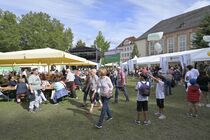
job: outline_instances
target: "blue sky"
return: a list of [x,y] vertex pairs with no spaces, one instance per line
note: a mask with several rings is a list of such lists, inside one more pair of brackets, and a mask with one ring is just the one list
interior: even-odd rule
[[113,48],[120,44],[126,37],[133,36],[138,37],[161,20],[199,8],[210,4],[210,0],[0,0],[0,7],[1,9],[10,11],[14,13],[19,16],[28,13],[29,11],[38,12],[42,11],[47,13],[51,16],[61,21],[66,27],[70,27],[74,34],[74,44],[80,39],[86,42],[87,46],[90,46],[93,42],[99,30],[101,30],[106,39],[111,42],[111,48]]

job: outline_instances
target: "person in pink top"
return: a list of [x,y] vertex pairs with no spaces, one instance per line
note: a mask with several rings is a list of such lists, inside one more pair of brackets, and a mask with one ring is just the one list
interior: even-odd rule
[[120,67],[118,67],[117,70],[117,80],[116,84],[115,99],[115,103],[118,103],[119,90],[122,90],[124,93],[125,99],[126,97],[126,103],[127,101],[128,103],[129,99],[126,87],[126,76],[124,72],[122,71]]

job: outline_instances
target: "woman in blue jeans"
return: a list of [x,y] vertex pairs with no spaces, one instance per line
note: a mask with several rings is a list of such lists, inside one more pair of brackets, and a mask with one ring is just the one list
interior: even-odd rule
[[109,100],[112,96],[113,85],[110,78],[106,76],[107,72],[107,70],[105,69],[101,69],[100,68],[99,73],[100,78],[98,79],[97,88],[97,89],[101,96],[102,104],[103,105],[102,108],[98,123],[94,126],[99,129],[102,128],[103,121],[105,117],[106,114],[107,116],[106,121],[108,121],[112,119],[112,115],[109,108]]

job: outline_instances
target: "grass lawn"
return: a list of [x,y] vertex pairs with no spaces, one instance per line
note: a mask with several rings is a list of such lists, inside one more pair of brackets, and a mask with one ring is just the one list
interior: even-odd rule
[[164,120],[159,120],[154,114],[157,109],[155,101],[154,90],[152,92],[149,102],[149,117],[152,123],[151,125],[145,126],[142,125],[138,126],[133,123],[136,118],[136,92],[134,91],[134,87],[136,80],[128,79],[128,90],[130,98],[130,102],[126,104],[123,94],[120,94],[120,99],[118,104],[112,104],[113,98],[110,102],[110,107],[114,118],[109,122],[105,122],[102,129],[97,129],[93,126],[98,120],[100,111],[95,108],[94,113],[90,115],[84,108],[79,108],[82,101],[82,93],[78,92],[79,100],[73,99],[67,99],[60,103],[59,105],[45,104],[41,106],[42,110],[36,113],[29,113],[26,109],[26,104],[19,105],[14,102],[10,102],[0,101],[0,140],[39,140],[64,140],[68,139],[75,140],[133,140],[142,139],[151,140],[149,139],[158,140],[172,140],[176,139],[183,140],[210,140],[210,108],[202,107],[200,108],[199,116],[196,118],[187,118],[186,115],[187,105],[184,96],[184,87],[180,86],[173,88],[173,95],[166,97],[165,104],[165,113],[167,118]]

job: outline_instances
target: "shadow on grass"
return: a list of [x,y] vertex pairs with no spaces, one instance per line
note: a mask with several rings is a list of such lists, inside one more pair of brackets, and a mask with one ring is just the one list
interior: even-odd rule
[[25,110],[28,110],[29,106],[29,102],[25,101],[20,103],[21,107]]
[[70,104],[75,106],[79,108],[82,106],[82,103],[81,103],[75,99],[69,99]]
[[87,110],[83,110],[72,108],[67,108],[67,110],[69,110],[73,112],[73,115],[77,116],[75,115],[77,114],[81,115],[87,118],[91,123],[95,124],[95,121],[93,117],[97,117],[99,116],[95,114],[91,114],[86,111]]

